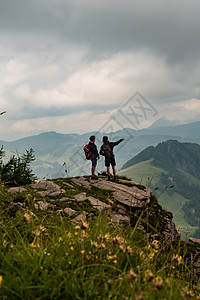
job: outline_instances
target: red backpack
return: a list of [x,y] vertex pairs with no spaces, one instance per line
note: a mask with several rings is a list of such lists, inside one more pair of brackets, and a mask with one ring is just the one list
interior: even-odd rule
[[83,149],[85,153],[85,156],[87,160],[90,160],[92,156],[92,153],[90,149],[90,147],[87,143],[87,145],[85,145]]

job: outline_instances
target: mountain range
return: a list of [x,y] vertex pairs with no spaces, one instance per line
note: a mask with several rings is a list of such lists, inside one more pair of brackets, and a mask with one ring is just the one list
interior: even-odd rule
[[[158,143],[172,139],[175,139],[180,142],[188,142],[200,144],[200,121],[182,125],[176,125],[160,126],[164,123],[158,121],[147,129],[137,130],[126,128],[116,132],[90,132],[83,134],[65,134],[57,133],[53,131],[27,137],[13,141],[6,141],[0,140],[0,143],[6,151],[6,159],[14,154],[21,154],[33,147],[36,158],[36,160],[33,164],[33,168],[36,175],[40,178],[46,177],[51,178],[66,176],[78,176],[88,174],[90,174],[91,167],[89,162],[85,160],[83,149],[84,145],[89,142],[89,136],[93,134],[96,135],[96,142],[98,149],[100,148],[103,135],[108,135],[110,141],[115,141],[123,137],[126,139],[114,149],[116,156],[117,166],[117,170],[120,170],[123,165],[134,156],[136,155],[149,146],[156,146]],[[98,162],[97,169],[98,172],[105,170],[104,161],[102,156]]]

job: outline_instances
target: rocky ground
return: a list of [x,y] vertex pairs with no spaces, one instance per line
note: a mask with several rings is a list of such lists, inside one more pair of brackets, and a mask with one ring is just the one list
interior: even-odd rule
[[[92,180],[88,177],[82,177],[52,180],[41,180],[31,185],[32,190],[20,187],[13,187],[8,190],[10,193],[23,192],[29,193],[32,198],[35,209],[56,211],[60,213],[68,215],[74,223],[78,223],[81,218],[94,218],[100,214],[107,214],[112,223],[122,226],[137,226],[138,229],[148,233],[153,232],[162,235],[166,241],[180,240],[180,235],[176,229],[172,218],[172,214],[163,210],[158,203],[156,198],[152,196],[151,190],[147,187],[128,180],[120,179],[116,182],[106,180],[106,177],[101,176],[96,180]],[[17,205],[12,203],[9,205]]]

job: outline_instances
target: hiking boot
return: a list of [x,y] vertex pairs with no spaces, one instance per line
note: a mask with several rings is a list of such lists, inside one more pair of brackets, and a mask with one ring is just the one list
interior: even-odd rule
[[98,180],[98,177],[97,176],[93,176],[92,178],[91,176],[91,180]]
[[117,182],[119,181],[118,178],[114,178],[114,181]]
[[107,181],[110,181],[111,180],[109,176],[107,179]]

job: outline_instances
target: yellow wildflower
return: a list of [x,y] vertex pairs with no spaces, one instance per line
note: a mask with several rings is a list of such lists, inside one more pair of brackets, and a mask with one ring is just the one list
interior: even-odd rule
[[172,261],[177,262],[179,264],[181,264],[182,260],[182,256],[179,256],[177,253],[176,255],[173,253]]
[[74,247],[72,246],[69,248],[73,251],[74,251]]
[[152,259],[153,259],[153,258],[155,254],[155,252],[152,252],[149,254],[149,258]]
[[3,278],[0,274],[0,289],[2,284]]
[[85,252],[84,248],[82,251],[81,249],[81,254],[84,254]]

